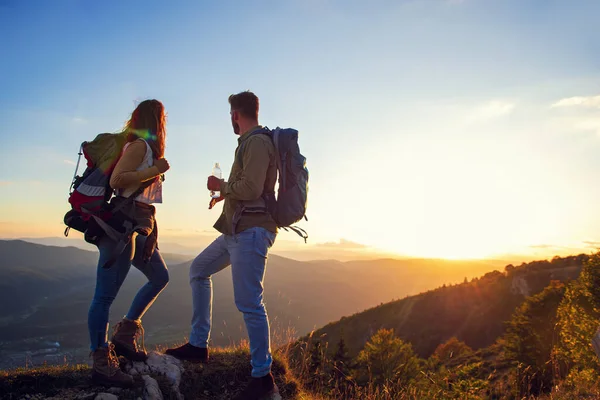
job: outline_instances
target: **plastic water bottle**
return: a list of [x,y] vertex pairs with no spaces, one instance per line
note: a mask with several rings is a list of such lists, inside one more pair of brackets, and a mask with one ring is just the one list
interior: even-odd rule
[[[215,162],[212,172],[212,176],[214,176],[218,178],[218,179],[222,179],[222,175],[220,167],[218,161],[216,164]],[[211,191],[211,197],[214,198],[219,198],[220,196],[220,192],[218,191]]]

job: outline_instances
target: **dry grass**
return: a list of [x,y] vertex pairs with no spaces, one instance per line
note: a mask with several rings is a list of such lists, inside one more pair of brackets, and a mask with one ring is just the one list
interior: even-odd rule
[[[51,398],[68,400],[78,398],[86,398],[86,393],[92,398],[91,394],[108,391],[105,388],[93,385],[90,379],[90,367],[86,365],[63,365],[61,366],[47,366],[32,368],[25,368],[9,371],[0,371],[0,389],[1,399],[11,400],[21,399],[28,395],[34,398]],[[119,391],[119,399],[136,399],[143,396],[143,385],[141,377],[136,377],[136,383],[135,388]],[[161,385],[165,393],[169,392],[168,385]]]
[[[305,347],[293,346],[295,340],[292,330],[278,335],[277,344],[285,343],[274,351],[273,373],[283,399],[288,400],[334,400],[343,399],[386,400],[439,400],[452,399],[469,400],[490,399],[499,400],[518,399],[509,393],[512,384],[501,388],[496,386],[493,390],[473,391],[468,387],[452,389],[442,376],[423,372],[418,381],[405,385],[400,382],[391,382],[382,386],[376,386],[369,382],[358,384],[355,377],[349,375],[344,385],[339,385],[328,374],[323,374],[321,379],[314,379],[320,371],[310,371],[310,351]],[[21,399],[30,394],[32,400],[51,398],[64,400],[87,399],[92,400],[96,393],[107,392],[106,388],[93,386],[89,380],[90,370],[88,365],[63,365],[20,369],[9,371],[0,371],[0,399]],[[180,389],[186,399],[205,399],[220,400],[229,399],[244,387],[250,376],[250,358],[247,341],[225,348],[211,348],[210,361],[207,365],[185,363],[185,370]],[[600,399],[600,381],[594,371],[584,371],[553,387],[552,393],[538,398],[543,400]],[[140,378],[136,376],[136,385],[133,389],[119,391],[118,396],[122,400],[143,398],[143,385]],[[155,375],[167,400],[174,398],[166,381],[161,377]],[[532,396],[522,396],[519,400],[537,398]],[[161,345],[157,350],[165,350]]]
[[[27,395],[37,398],[51,398],[69,400],[83,397],[93,399],[95,393],[106,392],[107,388],[92,385],[90,378],[90,367],[86,365],[62,365],[33,368],[24,368],[8,371],[0,371],[0,399],[12,400],[20,399]],[[243,388],[250,378],[250,357],[247,341],[234,346],[211,349],[210,361],[207,365],[185,363],[185,371],[180,387],[180,391],[186,399],[210,399],[214,400],[229,399],[236,393]],[[316,400],[320,398],[305,394],[296,380],[289,371],[287,360],[282,357],[280,352],[275,352],[272,370],[283,400]],[[138,375],[134,389],[118,391],[119,400],[143,398],[143,383]],[[173,398],[168,382],[162,377],[153,375],[160,385],[166,400]]]

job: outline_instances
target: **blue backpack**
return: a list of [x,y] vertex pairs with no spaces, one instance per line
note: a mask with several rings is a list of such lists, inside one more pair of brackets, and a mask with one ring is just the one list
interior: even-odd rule
[[[292,225],[303,219],[308,220],[306,216],[309,172],[306,166],[306,159],[300,152],[298,141],[298,131],[290,128],[277,128],[270,130],[266,127],[261,130],[256,131],[251,135],[262,134],[269,136],[272,140],[277,153],[278,184],[279,183],[276,199],[273,194],[263,193],[268,210],[279,227],[287,231],[289,229],[295,232],[306,241],[308,236],[304,229]],[[241,164],[243,148],[239,148],[237,154],[238,160]]]

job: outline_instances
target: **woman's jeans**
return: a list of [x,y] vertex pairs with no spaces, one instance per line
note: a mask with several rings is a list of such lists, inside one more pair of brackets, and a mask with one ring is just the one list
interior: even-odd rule
[[140,289],[135,297],[125,318],[139,321],[168,283],[169,277],[167,267],[157,248],[148,262],[145,263],[141,260],[146,236],[134,234],[132,240],[109,268],[102,268],[105,262],[111,258],[116,243],[106,236],[102,238],[97,245],[100,253],[97,271],[97,276],[95,292],[88,314],[88,326],[91,343],[91,350],[94,351],[100,347],[108,347],[108,331],[109,309],[132,265],[138,269],[148,278],[148,282]]

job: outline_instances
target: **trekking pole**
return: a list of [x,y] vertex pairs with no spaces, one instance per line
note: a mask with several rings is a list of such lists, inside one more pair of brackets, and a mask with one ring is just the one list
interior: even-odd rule
[[83,143],[80,147],[78,154],[78,160],[77,158],[76,168],[74,174],[69,190],[69,195],[73,194],[72,193],[72,189],[73,189],[79,166],[81,157],[83,153],[82,154]]

